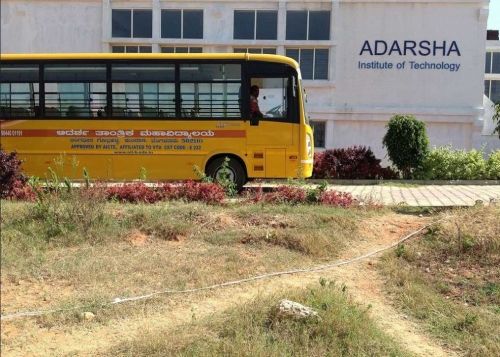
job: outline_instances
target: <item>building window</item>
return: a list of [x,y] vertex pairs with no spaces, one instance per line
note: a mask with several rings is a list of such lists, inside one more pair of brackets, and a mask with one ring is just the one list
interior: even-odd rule
[[488,52],[486,53],[485,64],[485,73],[491,73],[491,62],[492,52]]
[[494,52],[490,55],[492,55],[491,64],[491,73],[499,74],[500,72],[500,52]]
[[500,103],[500,80],[486,80],[485,83],[485,95],[488,96],[491,101],[495,103]]
[[124,46],[126,45],[113,45],[112,48],[112,52],[115,53],[152,53],[152,46],[146,46],[130,45]]
[[141,38],[152,38],[152,10],[136,10],[114,9],[112,11],[112,37]]
[[287,11],[286,20],[286,40],[330,40],[330,25],[331,11]]
[[262,54],[276,54],[276,48],[234,48],[234,53],[243,53]]
[[234,26],[233,37],[234,39],[263,40],[277,40],[277,11],[246,11],[236,10],[234,13]]
[[203,10],[161,10],[161,37],[164,38],[203,39]]
[[176,47],[168,46],[164,46],[162,47],[161,48],[161,52],[164,53],[202,53],[203,51],[202,47]]
[[315,147],[321,148],[325,148],[326,134],[326,123],[322,121],[310,121],[311,125],[314,131],[314,141]]
[[304,79],[327,80],[328,78],[329,56],[329,49],[304,49],[286,48],[286,56],[290,57],[296,60],[300,65],[303,80]]

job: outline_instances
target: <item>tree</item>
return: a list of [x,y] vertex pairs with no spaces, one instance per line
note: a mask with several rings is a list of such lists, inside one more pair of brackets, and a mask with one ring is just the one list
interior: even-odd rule
[[389,157],[392,162],[402,173],[404,178],[411,178],[414,171],[422,166],[422,164],[429,151],[429,141],[425,127],[425,123],[416,119],[413,115],[395,115],[390,120],[387,125],[388,130],[383,139],[383,144],[387,149]]

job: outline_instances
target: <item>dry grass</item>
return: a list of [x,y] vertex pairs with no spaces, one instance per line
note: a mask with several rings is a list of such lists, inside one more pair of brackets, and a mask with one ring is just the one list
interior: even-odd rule
[[386,255],[380,266],[382,271],[388,276],[388,289],[393,295],[395,303],[402,309],[424,323],[429,330],[448,344],[468,355],[475,356],[500,355],[500,338],[497,330],[491,326],[500,326],[500,208],[492,206],[457,210],[441,214],[444,221],[435,226],[423,239],[399,247],[396,251]]
[[25,309],[44,308],[91,303],[95,305],[119,296],[141,294],[165,288],[175,289],[202,286],[291,267],[310,266],[320,261],[335,258],[347,243],[355,238],[361,220],[379,213],[374,211],[348,210],[316,206],[231,205],[223,207],[193,203],[171,202],[152,205],[123,205],[110,203],[95,206],[100,219],[84,225],[77,224],[80,219],[58,212],[70,203],[59,204],[45,215],[55,219],[46,220],[34,204],[9,202],[2,202],[2,314]]
[[[136,339],[120,344],[101,355],[108,356],[208,356],[232,355],[245,356],[404,356],[409,355],[394,341],[378,329],[368,316],[366,308],[362,308],[352,303],[345,291],[345,287],[338,286],[331,282],[321,280],[321,284],[304,291],[288,291],[275,296],[258,299],[216,316],[181,326],[174,330],[159,329],[153,332],[145,331]],[[319,310],[320,320],[298,321],[277,318],[273,312],[274,308],[282,298],[288,298]]]

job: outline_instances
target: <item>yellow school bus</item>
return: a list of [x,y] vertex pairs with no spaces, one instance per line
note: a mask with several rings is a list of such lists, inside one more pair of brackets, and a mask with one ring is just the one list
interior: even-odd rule
[[0,117],[2,150],[18,152],[27,174],[44,178],[49,167],[66,177],[81,180],[84,167],[93,178],[108,180],[127,180],[139,178],[142,173],[152,180],[197,179],[195,167],[213,177],[219,176],[225,156],[229,158],[229,175],[240,186],[251,178],[311,177],[313,160],[313,135],[305,111],[300,71],[297,62],[284,56],[252,54],[107,54],[0,54]]

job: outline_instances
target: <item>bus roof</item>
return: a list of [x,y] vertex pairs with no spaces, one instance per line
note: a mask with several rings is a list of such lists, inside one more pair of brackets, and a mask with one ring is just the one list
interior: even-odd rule
[[291,58],[279,55],[263,54],[237,53],[184,53],[180,54],[164,53],[58,53],[48,54],[38,53],[40,54],[31,53],[29,54],[0,54],[0,61],[7,61],[11,60],[20,61],[24,60],[28,61],[33,60],[233,60],[262,61],[287,64],[296,69],[300,68],[298,63]]

